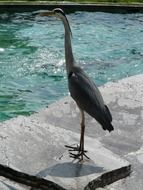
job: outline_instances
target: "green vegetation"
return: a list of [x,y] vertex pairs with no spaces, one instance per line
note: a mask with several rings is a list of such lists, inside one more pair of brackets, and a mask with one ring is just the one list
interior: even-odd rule
[[[63,0],[65,1],[72,2],[88,3],[102,3],[106,2],[117,3],[143,3],[143,0]],[[63,2],[63,1],[57,0],[48,0],[50,1],[46,0],[0,0],[0,2],[39,2],[37,1],[42,2],[47,2],[45,1],[49,2],[53,2],[52,1],[57,3],[59,2]]]

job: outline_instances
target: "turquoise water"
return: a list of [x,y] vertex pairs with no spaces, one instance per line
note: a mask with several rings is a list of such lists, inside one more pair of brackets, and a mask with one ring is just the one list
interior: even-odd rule
[[[65,69],[63,40],[64,36],[64,32],[62,23],[54,18],[47,18],[33,17],[31,13],[19,13],[15,14],[0,14],[0,122],[18,115],[28,115],[42,108],[47,106],[56,100],[68,94],[66,74]],[[75,12],[77,13],[67,15],[71,25],[73,36],[73,51],[76,60],[93,79],[99,86],[109,81],[115,81],[122,78],[133,75],[143,73],[143,14],[117,14],[101,13]]]

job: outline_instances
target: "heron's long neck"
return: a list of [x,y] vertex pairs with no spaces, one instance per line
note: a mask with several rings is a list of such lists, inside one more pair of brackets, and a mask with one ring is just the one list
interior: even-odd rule
[[63,23],[64,23],[65,33],[65,58],[66,64],[67,74],[69,74],[69,73],[72,69],[72,68],[74,65],[74,59],[72,50],[71,39],[71,35],[69,26],[66,20],[64,20]]

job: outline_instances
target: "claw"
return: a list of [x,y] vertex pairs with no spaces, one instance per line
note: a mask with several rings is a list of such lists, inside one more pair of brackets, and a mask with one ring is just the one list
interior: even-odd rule
[[65,145],[65,147],[71,149],[70,151],[79,151],[80,149],[80,148],[77,144],[77,147],[69,146],[70,145]]
[[[82,150],[78,144],[76,147],[69,146],[67,145],[64,146],[70,149],[67,151],[69,151],[69,155],[70,157],[75,159],[79,159],[79,161],[82,161],[83,160],[83,156],[84,156],[88,159],[91,159],[84,153],[88,153],[87,152],[86,150]],[[71,152],[75,151],[73,152],[77,151],[79,153],[76,154]]]
[[[82,157],[85,156],[87,159],[91,159],[85,154],[85,152],[81,152],[82,153],[74,154],[70,152],[70,157],[75,158],[75,159],[80,159],[80,157]],[[86,151],[87,152],[87,151]]]

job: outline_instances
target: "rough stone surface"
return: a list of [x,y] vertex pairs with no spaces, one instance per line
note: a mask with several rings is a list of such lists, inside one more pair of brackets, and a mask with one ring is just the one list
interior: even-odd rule
[[[111,190],[142,190],[143,188],[143,126],[143,75],[138,75],[132,77],[126,78],[117,82],[108,83],[104,86],[100,88],[100,90],[104,97],[104,99],[111,111],[113,116],[113,124],[115,128],[114,132],[110,133],[103,131],[99,124],[98,125],[94,119],[87,115],[86,118],[86,135],[97,139],[104,144],[105,147],[109,149],[116,154],[127,160],[131,163],[133,172],[129,178],[122,180],[111,185],[106,188]],[[80,130],[79,122],[80,114],[78,109],[70,98],[65,98],[65,100],[62,100],[50,106],[50,111],[43,110],[39,116],[43,118],[46,122],[47,118],[51,124],[56,124],[57,120],[59,121],[58,126],[69,129],[73,131],[79,132]],[[66,111],[66,115],[65,126],[62,125],[64,118],[57,119],[59,114],[65,114]],[[54,112],[56,106],[60,108]],[[52,119],[53,116],[56,119]]]
[[0,163],[4,164],[21,171],[31,174],[35,174],[41,177],[43,177],[52,181],[69,190],[83,190],[86,185],[91,181],[99,177],[104,173],[129,165],[128,162],[121,159],[114,154],[103,146],[99,141],[90,137],[85,138],[86,143],[86,147],[85,147],[88,151],[88,155],[90,158],[90,160],[85,160],[84,163],[78,163],[69,157],[68,151],[64,146],[65,144],[74,145],[78,144],[79,140],[79,134],[62,128],[56,127],[48,123],[41,120],[41,118],[26,117],[22,117],[22,116],[17,118],[10,121],[6,122],[1,126],[0,139]]
[[[39,175],[62,185],[68,189],[83,189],[87,180],[84,184],[85,176],[90,176],[90,181],[93,179],[110,170],[124,166],[129,164],[122,159],[128,160],[133,166],[133,171],[130,177],[129,177],[106,187],[105,189],[128,190],[143,190],[143,175],[142,171],[143,167],[143,133],[142,122],[143,113],[142,109],[143,105],[142,101],[143,93],[143,75],[140,75],[124,79],[116,83],[109,83],[100,88],[106,102],[110,108],[113,116],[113,123],[115,130],[111,133],[103,131],[99,124],[94,119],[87,115],[86,116],[86,131],[85,146],[92,161],[86,161],[83,166],[73,162],[69,159],[67,151],[63,144],[71,144],[78,143],[79,139],[80,125],[80,118],[79,111],[72,99],[67,97],[45,109],[41,110],[40,112],[29,117],[22,117],[22,116],[0,124],[0,163],[9,165],[11,167],[26,172]],[[11,189],[7,186],[9,185],[16,188],[16,184],[9,183],[1,178],[0,179],[0,186],[2,190]],[[20,186],[19,190],[23,190],[25,188]],[[68,186],[72,183],[72,187]],[[78,185],[83,183],[83,186]],[[120,159],[117,155],[121,157]]]

